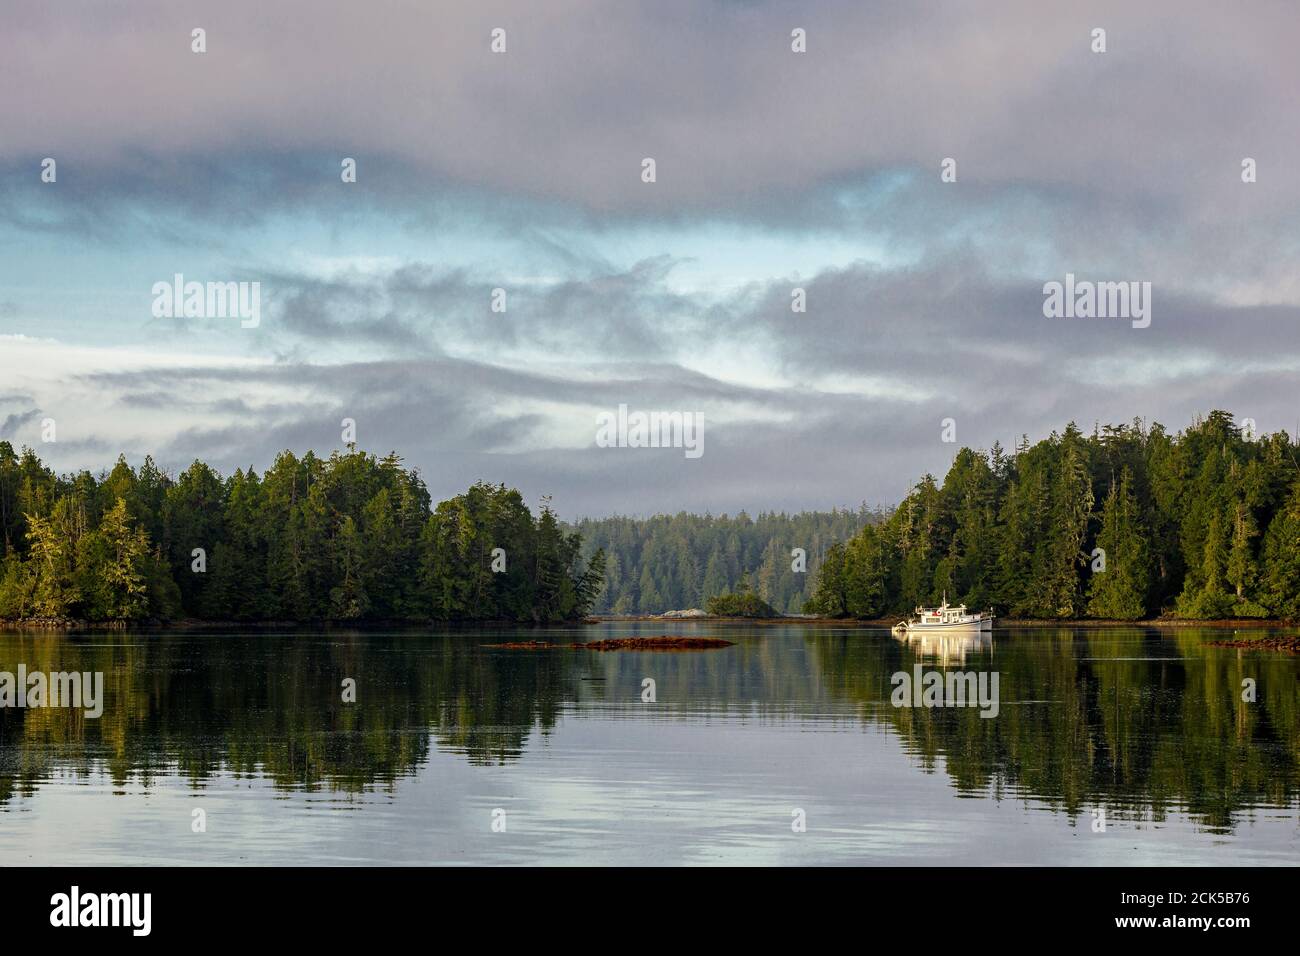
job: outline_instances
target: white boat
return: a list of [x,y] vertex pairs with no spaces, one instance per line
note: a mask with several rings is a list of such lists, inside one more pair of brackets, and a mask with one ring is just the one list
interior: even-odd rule
[[916,634],[940,632],[991,632],[994,618],[992,611],[970,613],[964,604],[951,607],[947,602],[945,593],[943,603],[938,607],[916,607],[914,618],[901,622],[893,628],[894,633]]

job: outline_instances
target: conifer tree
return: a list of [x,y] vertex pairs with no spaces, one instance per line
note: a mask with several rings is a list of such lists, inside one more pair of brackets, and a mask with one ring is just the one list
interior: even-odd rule
[[1146,602],[1150,581],[1149,556],[1145,530],[1141,524],[1138,504],[1133,492],[1131,471],[1125,465],[1118,483],[1113,482],[1102,508],[1101,527],[1096,540],[1104,555],[1104,570],[1093,571],[1088,588],[1088,612],[1090,616],[1105,619],[1136,620],[1146,616]]

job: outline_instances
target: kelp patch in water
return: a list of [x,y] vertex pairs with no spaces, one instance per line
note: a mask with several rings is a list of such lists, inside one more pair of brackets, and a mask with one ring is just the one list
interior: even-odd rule
[[630,650],[635,651],[678,651],[715,649],[735,645],[732,641],[716,638],[663,635],[654,637],[615,638],[583,643],[559,644],[540,641],[513,642],[483,646],[499,649],[537,650],[564,649],[604,651]]

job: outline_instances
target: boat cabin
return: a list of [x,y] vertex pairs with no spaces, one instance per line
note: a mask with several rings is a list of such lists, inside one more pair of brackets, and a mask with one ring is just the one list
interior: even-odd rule
[[915,612],[921,624],[952,624],[967,620],[970,618],[965,605],[949,606],[945,600],[941,606],[936,608],[917,607]]

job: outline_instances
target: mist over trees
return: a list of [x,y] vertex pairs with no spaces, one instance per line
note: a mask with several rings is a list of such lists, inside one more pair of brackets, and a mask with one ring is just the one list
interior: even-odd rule
[[[604,589],[594,608],[597,613],[649,614],[678,609],[703,608],[712,597],[740,590],[745,575],[756,594],[781,613],[799,613],[812,593],[813,580],[823,556],[833,543],[846,541],[867,523],[883,521],[888,512],[861,508],[792,514],[762,512],[754,519],[743,511],[732,517],[682,513],[645,518],[615,517],[582,520],[572,526],[582,537],[587,553],[602,549],[607,556]],[[807,570],[795,571],[794,548],[804,549]]]
[[309,452],[299,458],[286,450],[261,477],[249,468],[224,477],[198,460],[178,476],[165,475],[148,457],[137,471],[121,458],[108,473],[57,476],[28,448],[17,455],[9,443],[0,441],[0,618],[117,621],[190,618],[228,621],[503,620],[546,623],[578,619],[592,606],[604,574],[603,554],[580,561],[580,537],[563,529],[545,501],[535,518],[516,490],[481,483],[433,508],[422,478],[392,454],[381,459],[352,450],[322,459]]
[[909,612],[916,604],[937,604],[941,597],[1020,618],[1097,618],[1134,620],[1166,613],[1197,619],[1240,617],[1300,618],[1300,457],[1286,432],[1256,437],[1239,430],[1230,412],[1216,411],[1173,436],[1157,423],[1105,426],[1086,436],[1073,424],[1032,446],[1026,440],[1010,455],[996,444],[989,453],[962,448],[941,485],[927,474],[888,519],[827,550],[808,609],[829,616],[872,618]]

